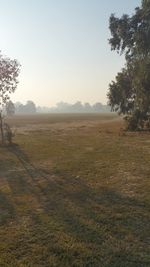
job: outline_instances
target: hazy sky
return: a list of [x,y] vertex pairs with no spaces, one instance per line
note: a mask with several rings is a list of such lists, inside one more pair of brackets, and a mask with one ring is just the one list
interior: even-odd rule
[[26,102],[28,100],[33,100],[36,104],[41,105],[52,106],[61,100],[72,103],[78,100],[91,103],[98,102],[107,103],[106,95],[109,83],[124,64],[124,59],[115,53],[110,51],[110,47],[107,40],[110,36],[108,28],[109,14],[114,13],[119,16],[125,13],[132,14],[135,7],[140,5],[141,0],[44,0],[0,0],[0,49],[2,53],[12,58],[18,59],[22,65],[19,79],[20,83],[12,99],[16,101]]

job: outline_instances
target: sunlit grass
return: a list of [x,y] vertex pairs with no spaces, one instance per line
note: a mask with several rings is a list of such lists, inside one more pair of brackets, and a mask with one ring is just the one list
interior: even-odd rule
[[[149,242],[148,236],[149,230],[149,200],[150,150],[149,133],[125,133],[120,130],[122,122],[108,119],[107,123],[100,117],[76,119],[81,125],[76,124],[75,116],[71,120],[75,123],[70,125],[71,115],[66,127],[67,118],[61,118],[61,127],[55,128],[50,124],[45,128],[38,128],[31,131],[29,126],[24,135],[21,130],[17,133],[14,141],[17,145],[6,148],[0,148],[0,240],[0,266],[19,267],[35,266],[43,267],[60,266],[64,267],[77,266],[92,266],[96,267],[103,266],[117,267],[136,266],[150,266],[150,262],[148,246]],[[22,119],[19,124],[24,127]],[[39,119],[37,126],[42,124]],[[94,118],[95,124],[90,123]]]

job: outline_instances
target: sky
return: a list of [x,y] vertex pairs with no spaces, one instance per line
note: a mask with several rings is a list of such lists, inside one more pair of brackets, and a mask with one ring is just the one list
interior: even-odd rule
[[124,13],[133,14],[135,7],[140,6],[141,0],[43,0],[0,0],[0,47],[1,53],[19,61],[21,65],[21,71],[19,77],[19,84],[12,98],[14,102],[19,101],[24,103],[28,100],[33,100],[37,105],[44,106],[52,106],[61,101],[72,103],[77,101],[93,103],[98,102],[106,104],[107,100],[108,85],[115,77],[117,73],[124,66],[124,57],[111,50],[107,40],[110,38],[109,25],[109,18],[111,13],[115,13],[118,17]]

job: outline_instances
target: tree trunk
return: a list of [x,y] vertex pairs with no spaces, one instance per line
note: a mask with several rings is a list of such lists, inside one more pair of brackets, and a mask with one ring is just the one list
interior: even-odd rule
[[0,125],[1,139],[3,145],[4,143],[4,136],[3,125],[3,121],[2,114],[0,111]]

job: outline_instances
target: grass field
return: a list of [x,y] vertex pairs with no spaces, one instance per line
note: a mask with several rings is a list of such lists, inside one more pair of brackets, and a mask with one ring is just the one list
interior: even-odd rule
[[105,114],[101,115],[72,115],[54,114],[50,115],[20,116],[11,118],[9,122],[15,131],[14,145],[10,147],[0,147],[0,267],[104,267],[150,267],[150,230],[149,223],[150,208],[150,132],[128,133],[121,130],[123,123],[116,115]]

